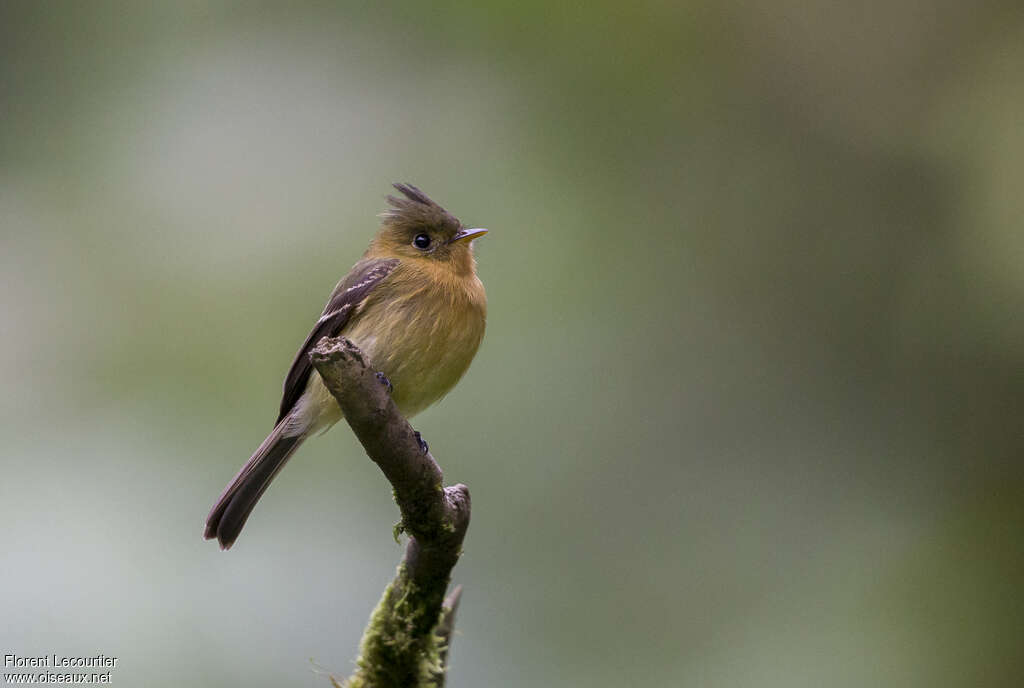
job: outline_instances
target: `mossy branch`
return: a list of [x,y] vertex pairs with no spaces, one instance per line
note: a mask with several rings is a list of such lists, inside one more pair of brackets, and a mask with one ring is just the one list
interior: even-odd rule
[[405,556],[373,614],[362,638],[356,673],[343,683],[332,677],[332,683],[339,688],[443,687],[455,614],[462,588],[457,588],[445,599],[451,571],[458,559],[470,516],[470,498],[467,486],[442,487],[442,472],[420,437],[398,411],[390,395],[390,383],[371,368],[361,351],[347,338],[323,338],[310,353],[311,362],[339,404],[348,423],[371,459],[377,464],[393,486],[395,499],[402,513],[401,529],[409,535]]

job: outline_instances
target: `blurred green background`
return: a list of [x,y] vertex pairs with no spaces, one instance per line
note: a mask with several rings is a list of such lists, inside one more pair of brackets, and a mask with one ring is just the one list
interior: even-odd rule
[[271,427],[285,370],[333,285],[364,250],[392,181],[414,182],[466,222],[494,230],[477,248],[490,302],[488,335],[467,377],[444,402],[415,419],[451,482],[471,486],[474,514],[455,580],[466,587],[452,658],[451,686],[1020,686],[1024,632],[1024,317],[1024,13],[1019,2],[687,2],[683,3],[10,3],[0,8],[0,374],[0,524],[0,653],[118,655],[117,686],[326,686],[324,672],[349,673],[363,626],[403,551],[390,537],[397,514],[388,486],[343,425],[307,444],[262,501],[230,554],[201,539],[204,516],[221,489]]

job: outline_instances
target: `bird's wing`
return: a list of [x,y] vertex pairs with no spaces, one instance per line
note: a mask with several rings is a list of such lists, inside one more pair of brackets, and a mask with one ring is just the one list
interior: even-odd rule
[[309,353],[323,337],[337,337],[359,305],[380,282],[390,275],[399,263],[398,259],[364,259],[355,264],[352,269],[336,286],[322,314],[296,355],[284,382],[278,422],[287,415],[303,393],[312,371]]

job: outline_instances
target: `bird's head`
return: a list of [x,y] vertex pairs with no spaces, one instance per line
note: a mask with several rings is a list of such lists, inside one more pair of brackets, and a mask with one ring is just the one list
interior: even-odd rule
[[370,248],[369,254],[381,257],[399,258],[404,261],[415,261],[434,268],[445,268],[460,274],[472,273],[475,268],[471,242],[487,233],[487,229],[477,228],[468,229],[456,218],[414,186],[395,182],[394,186],[404,197],[387,196],[387,200],[392,207],[381,214],[381,227]]

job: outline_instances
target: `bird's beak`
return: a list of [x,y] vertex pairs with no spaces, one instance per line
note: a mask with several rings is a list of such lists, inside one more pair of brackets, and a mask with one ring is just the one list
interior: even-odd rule
[[483,228],[474,228],[472,229],[463,229],[457,232],[448,242],[450,244],[467,240],[472,240],[481,237],[489,231]]

